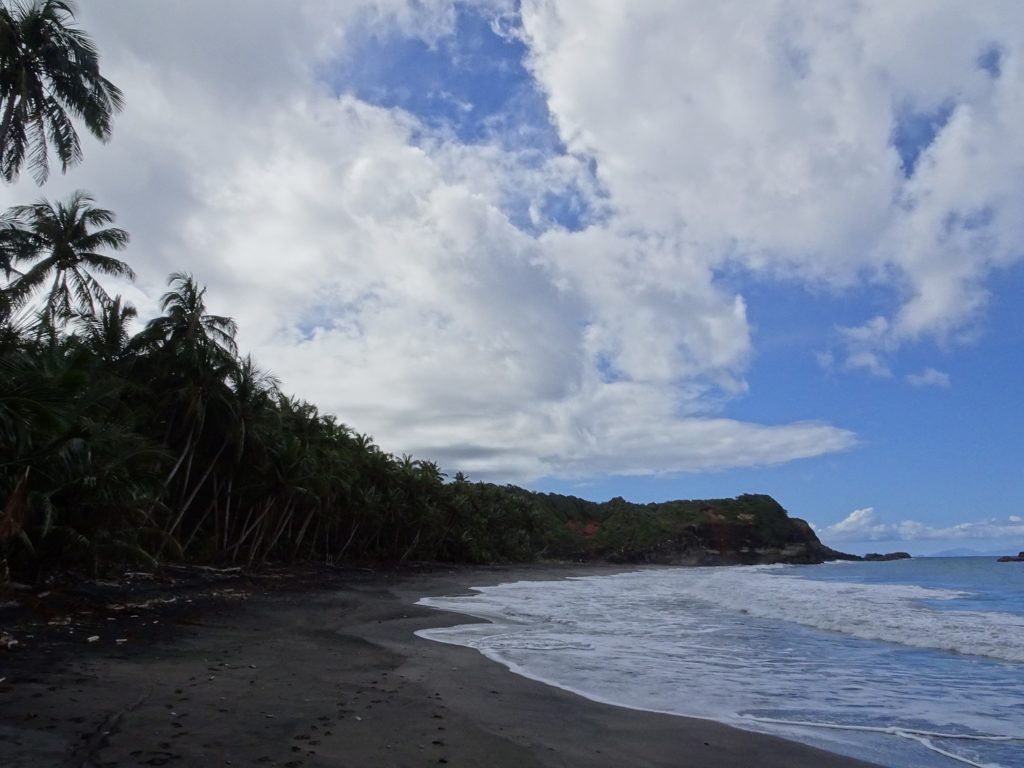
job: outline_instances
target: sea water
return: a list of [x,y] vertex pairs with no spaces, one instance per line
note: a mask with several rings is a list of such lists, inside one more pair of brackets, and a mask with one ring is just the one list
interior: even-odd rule
[[778,735],[883,765],[916,768],[1024,766],[1024,563],[997,563],[991,558],[925,558],[904,561],[793,566],[646,569],[638,572],[541,582],[527,581],[477,588],[472,596],[423,598],[421,604],[474,616],[487,622],[420,631],[425,638],[472,647],[516,672],[603,702],[646,710],[712,719],[750,730]]

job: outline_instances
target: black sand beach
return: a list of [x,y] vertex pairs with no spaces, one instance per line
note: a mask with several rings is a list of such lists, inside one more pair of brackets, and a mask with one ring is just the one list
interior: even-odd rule
[[329,589],[242,587],[219,588],[161,608],[138,603],[97,615],[70,635],[59,616],[21,627],[22,650],[0,651],[0,767],[41,768],[48,766],[286,766],[290,768],[388,766],[528,767],[533,766],[665,766],[821,768],[868,765],[802,745],[709,722],[623,709],[598,703],[516,675],[471,650],[416,638],[414,630],[467,622],[467,618],[414,605],[421,596],[463,593],[468,586],[596,572],[594,568],[544,567],[437,570],[419,574],[353,573]]

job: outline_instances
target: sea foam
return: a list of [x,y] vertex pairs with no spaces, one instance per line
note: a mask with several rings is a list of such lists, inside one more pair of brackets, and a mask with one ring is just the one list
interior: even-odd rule
[[465,613],[488,622],[420,632],[423,637],[472,647],[517,672],[600,701],[640,709],[709,718],[905,768],[1021,765],[1024,745],[1024,620],[1016,611],[976,610],[979,604],[999,607],[999,600],[979,600],[973,590],[904,583],[868,583],[856,579],[873,564],[842,567],[785,567],[655,569],[634,573],[546,582],[521,582],[477,589],[475,595],[424,599],[423,604]]
[[971,596],[970,592],[910,585],[845,583],[816,581],[768,569],[702,569],[692,577],[677,584],[677,594],[764,618],[789,621],[824,630],[842,633],[869,640],[878,640],[923,648],[930,648],[1017,662],[1024,661],[1024,617],[1009,613],[966,610],[936,610],[934,603],[948,603]]

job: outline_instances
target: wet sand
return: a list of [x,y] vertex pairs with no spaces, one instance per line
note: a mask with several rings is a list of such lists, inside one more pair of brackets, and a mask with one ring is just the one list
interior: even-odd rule
[[26,639],[20,651],[0,651],[0,764],[6,768],[44,768],[48,766],[285,766],[289,768],[407,766],[478,768],[673,766],[793,768],[851,768],[867,764],[780,739],[746,732],[711,722],[629,710],[601,704],[516,675],[472,650],[417,638],[414,630],[468,622],[469,618],[414,605],[425,595],[462,594],[469,586],[599,572],[603,569],[546,566],[443,570],[418,574],[354,574],[327,590],[263,589],[229,590],[163,611],[147,607],[121,609],[53,642],[42,635]]

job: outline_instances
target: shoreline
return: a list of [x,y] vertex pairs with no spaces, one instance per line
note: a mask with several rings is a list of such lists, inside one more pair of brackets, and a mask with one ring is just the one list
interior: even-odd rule
[[473,649],[417,637],[416,630],[470,623],[480,619],[414,604],[423,597],[471,593],[471,587],[521,580],[545,580],[637,570],[620,566],[542,565],[438,568],[430,572],[361,574],[312,590],[251,590],[247,599],[220,599],[175,612],[158,636],[120,643],[106,639],[0,654],[0,749],[9,768],[45,765],[108,766],[360,766],[608,766],[732,766],[864,768],[865,763],[780,738],[739,729],[721,723],[605,704],[513,672]]

